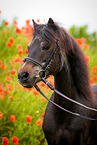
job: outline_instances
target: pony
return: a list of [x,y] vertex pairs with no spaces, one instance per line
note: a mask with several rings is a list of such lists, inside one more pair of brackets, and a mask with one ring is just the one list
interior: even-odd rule
[[[85,59],[85,55],[76,41],[67,31],[56,23],[53,19],[49,18],[47,24],[37,24],[33,19],[34,30],[32,42],[28,45],[28,49],[29,53],[27,58],[25,58],[24,62],[18,73],[18,80],[24,87],[29,88],[34,87],[37,82],[41,81],[41,78],[46,78],[50,75],[54,75],[54,80],[55,88],[63,94],[74,100],[79,102],[90,107],[97,109],[97,84],[90,85],[90,80],[89,71],[87,63]],[[83,107],[68,100],[55,92],[51,96],[50,100],[57,104],[63,108],[72,112],[75,112],[82,115],[87,117],[83,118],[67,112],[59,108],[50,102],[48,102],[43,123],[43,129],[48,145],[76,145],[74,144],[81,145],[97,145],[97,112]]]

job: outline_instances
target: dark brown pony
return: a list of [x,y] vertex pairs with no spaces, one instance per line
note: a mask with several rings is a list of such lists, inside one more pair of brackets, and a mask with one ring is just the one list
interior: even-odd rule
[[[42,24],[38,25],[33,20],[34,26],[34,31],[33,38],[32,42],[28,46],[28,50],[29,52],[28,57],[36,61],[32,63],[28,58],[24,63],[20,70],[19,69],[18,78],[19,82],[25,87],[30,88],[40,81],[42,76],[48,77],[50,75],[54,75],[55,88],[62,93],[70,98],[90,107],[97,108],[97,85],[95,84],[91,86],[90,81],[88,67],[86,62],[85,57],[81,49],[77,43],[64,29],[59,26],[50,18],[47,24]],[[62,110],[49,102],[47,106],[44,119],[43,128],[48,145],[97,145],[97,120],[94,121],[78,117]],[[75,112],[84,116],[97,119],[97,112],[92,111],[73,103],[59,95],[54,92],[50,99],[62,107],[70,111]],[[45,74],[42,72],[41,77],[38,77],[43,70],[43,66],[48,62],[49,58],[51,58],[50,62],[45,67]],[[54,51],[54,55],[50,56]]]

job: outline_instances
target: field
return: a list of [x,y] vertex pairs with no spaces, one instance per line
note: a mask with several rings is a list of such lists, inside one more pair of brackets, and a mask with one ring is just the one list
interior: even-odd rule
[[[2,21],[0,25],[0,144],[3,145],[14,145],[12,144],[19,145],[17,144],[24,145],[47,145],[42,128],[42,124],[44,116],[45,109],[47,104],[47,101],[36,91],[34,87],[30,89],[23,88],[18,82],[17,77],[17,73],[23,62],[23,58],[27,56],[28,53],[27,46],[31,41],[32,37],[33,30],[33,26],[31,25],[29,20],[26,21],[26,25],[20,29],[19,30],[17,22],[15,19],[12,24],[10,24],[6,21]],[[89,66],[90,76],[91,76],[90,81],[90,83],[97,83],[97,33],[95,32],[91,34],[90,35],[87,31],[87,26],[79,27],[72,26],[69,31],[72,36],[74,37],[81,47],[81,48],[84,52],[86,56],[86,60]],[[41,82],[38,84],[49,98],[52,93],[50,90],[44,83]],[[54,84],[53,77],[54,76],[50,76],[47,80]],[[36,21],[39,23],[39,20]]]

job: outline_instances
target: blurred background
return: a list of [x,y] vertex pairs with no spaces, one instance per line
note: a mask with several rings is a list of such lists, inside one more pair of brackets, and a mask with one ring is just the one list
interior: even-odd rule
[[73,25],[77,25],[81,26],[84,25],[88,25],[88,31],[91,32],[96,31],[97,29],[97,0],[0,0],[0,9],[2,12],[2,19],[4,19],[10,22],[16,17],[17,17],[18,23],[20,27],[24,25],[25,21],[25,20],[29,19],[32,20],[32,18],[36,20],[39,19],[42,23],[46,23],[49,17],[53,18],[54,20],[62,25],[66,28],[68,29],[69,28]]
[[[44,117],[47,104],[47,100],[39,94],[34,87],[28,89],[21,86],[18,82],[17,78],[17,74],[19,69],[23,63],[23,59],[28,55],[28,51],[27,46],[32,40],[33,36],[32,35],[34,30],[32,20],[33,19],[38,23],[47,23],[49,16],[60,25],[68,30],[68,31],[75,39],[80,46],[85,55],[86,62],[88,63],[90,76],[90,84],[97,83],[97,15],[97,0],[47,0],[49,1],[43,0],[0,0],[0,145],[14,145],[12,144],[19,145],[47,145],[47,143],[42,129],[42,125]],[[43,82],[39,82],[39,86],[49,99],[52,93],[52,92]],[[54,77],[50,76],[48,80],[54,87]]]

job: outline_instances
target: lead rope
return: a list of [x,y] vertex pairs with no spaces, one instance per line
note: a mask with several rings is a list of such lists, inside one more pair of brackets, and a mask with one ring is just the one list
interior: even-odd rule
[[97,112],[97,109],[92,108],[84,105],[66,96],[54,88],[45,78],[41,78],[42,81],[52,90],[64,98],[70,101],[83,107],[89,110]]
[[[81,115],[81,114],[70,111],[62,107],[51,100],[46,97],[45,95],[35,83],[35,86],[34,86],[39,93],[48,100],[48,101],[62,110],[69,113],[70,114],[77,116],[81,118],[93,121],[97,121],[97,119],[92,118],[85,116]],[[90,110],[97,111],[96,109],[88,107],[84,105],[69,98],[61,93],[52,86],[48,81],[43,78],[40,79],[52,90],[63,97],[79,105],[84,107],[85,108],[89,109]]]
[[35,86],[34,86],[39,93],[51,103],[56,106],[62,110],[71,114],[79,117],[85,119],[93,121],[97,121],[97,119],[92,118],[84,116],[74,112],[72,112],[62,107],[51,100],[47,98],[37,85],[35,83]]

